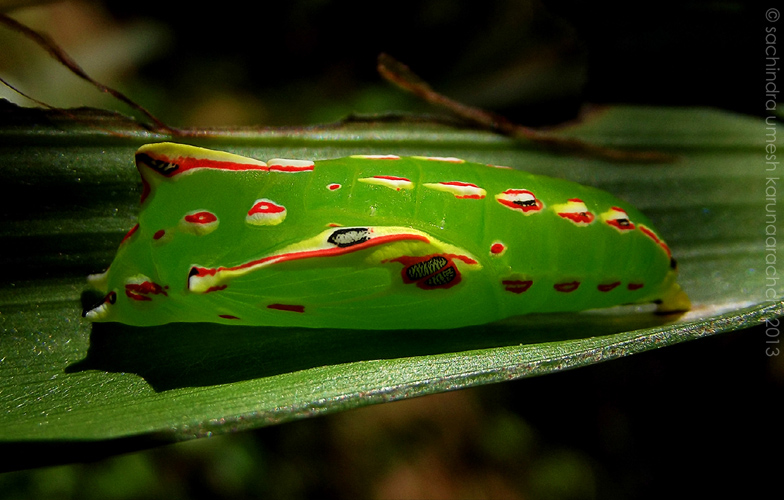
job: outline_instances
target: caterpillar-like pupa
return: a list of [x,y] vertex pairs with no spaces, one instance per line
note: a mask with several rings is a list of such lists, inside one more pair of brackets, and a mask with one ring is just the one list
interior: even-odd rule
[[89,277],[90,283],[105,294],[103,301],[84,315],[92,321],[114,321],[142,327],[175,322],[209,322],[250,325],[383,329],[416,328],[449,328],[485,323],[520,314],[586,310],[624,304],[657,302],[662,313],[688,310],[690,301],[677,283],[677,264],[665,242],[642,213],[604,191],[563,180],[446,157],[401,157],[393,155],[361,155],[318,161],[275,159],[264,162],[233,154],[173,143],[143,145],[135,155],[143,186],[138,223],[128,232],[107,272]]

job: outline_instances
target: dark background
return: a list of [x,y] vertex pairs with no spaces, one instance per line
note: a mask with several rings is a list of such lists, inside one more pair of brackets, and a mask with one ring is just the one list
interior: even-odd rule
[[[158,2],[108,0],[102,3],[55,3],[50,6],[12,11],[14,17],[50,34],[98,80],[121,89],[173,125],[297,125],[335,121],[353,112],[433,111],[425,105],[403,95],[381,80],[375,69],[376,56],[383,51],[404,62],[438,90],[463,102],[489,108],[526,125],[554,125],[575,117],[584,103],[712,106],[755,115],[764,115],[764,58],[765,26],[777,26],[765,19],[766,4],[734,1],[675,1],[621,5],[610,2],[514,0],[404,0],[381,2],[311,0],[307,1],[206,4],[179,9],[167,8]],[[9,49],[0,55],[0,71],[35,97],[66,107],[91,102],[98,92],[79,86],[67,100],[63,96],[71,90],[64,76],[40,70],[48,57],[38,48],[3,30],[0,40]],[[106,100],[114,109],[122,105]]]
[[[707,105],[753,114],[761,114],[763,73],[764,5],[751,2],[669,1],[621,6],[612,2],[501,0],[479,2],[467,0],[405,1],[370,3],[360,1],[268,3],[249,12],[230,8],[207,13],[199,9],[155,13],[170,30],[172,45],[169,54],[143,67],[143,76],[161,87],[180,89],[187,93],[194,80],[213,88],[233,88],[264,98],[305,81],[315,85],[323,99],[353,101],[352,94],[379,83],[373,61],[383,51],[406,63],[438,89],[474,104],[491,107],[511,118],[531,124],[552,123],[575,116],[582,103],[631,103],[653,105]],[[108,9],[121,20],[153,12],[153,2],[108,2]],[[193,60],[205,61],[194,69]]]

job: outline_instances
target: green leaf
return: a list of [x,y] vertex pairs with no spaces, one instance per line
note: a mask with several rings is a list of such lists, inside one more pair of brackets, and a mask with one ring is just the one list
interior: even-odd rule
[[[726,331],[747,328],[783,314],[782,283],[765,279],[783,246],[774,234],[766,241],[767,210],[779,210],[765,178],[778,173],[766,171],[766,126],[761,120],[713,110],[618,107],[561,133],[610,147],[656,150],[678,155],[673,164],[621,165],[548,151],[483,132],[452,129],[430,123],[357,123],[293,130],[227,131],[181,141],[256,157],[328,158],[360,153],[455,156],[569,179],[603,188],[635,204],[651,218],[679,260],[682,284],[694,302],[694,310],[679,319],[654,316],[649,308],[631,307],[564,315],[531,315],[482,326],[442,331],[373,331],[233,327],[208,324],[176,324],[153,328],[136,328],[115,324],[91,324],[81,318],[82,307],[89,304],[84,277],[107,267],[124,233],[133,225],[141,187],[131,158],[138,145],[170,138],[147,132],[117,116],[75,112],[79,119],[1,108],[0,158],[3,222],[0,226],[0,258],[5,267],[0,289],[0,450],[13,460],[6,467],[32,466],[120,452],[143,446],[263,426],[378,403],[575,368]],[[40,449],[25,463],[14,451]]]

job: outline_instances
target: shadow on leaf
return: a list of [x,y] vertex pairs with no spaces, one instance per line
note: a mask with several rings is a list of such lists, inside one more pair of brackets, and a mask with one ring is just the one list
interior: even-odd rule
[[516,345],[530,345],[614,334],[664,324],[667,319],[645,313],[631,314],[620,308],[616,313],[589,314],[531,315],[489,324],[448,330],[355,330],[232,326],[206,323],[175,323],[154,327],[134,327],[116,323],[94,324],[90,339],[90,346],[86,358],[69,366],[65,371],[69,373],[91,370],[133,373],[142,377],[157,391],[222,384],[273,376],[317,367],[369,360],[424,356]]

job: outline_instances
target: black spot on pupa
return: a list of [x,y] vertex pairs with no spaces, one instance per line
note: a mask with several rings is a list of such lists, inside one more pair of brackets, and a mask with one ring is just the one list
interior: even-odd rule
[[406,275],[409,280],[413,281],[417,281],[442,269],[447,265],[448,261],[445,257],[439,256],[435,256],[426,261],[417,263],[410,266],[406,269]]
[[536,206],[536,199],[533,199],[529,200],[514,200],[512,203],[518,206],[525,207],[532,207]]
[[450,266],[427,279],[425,282],[426,286],[435,287],[443,286],[453,281],[457,276],[457,272],[453,266]]
[[332,232],[327,241],[336,246],[342,248],[348,247],[370,240],[370,232],[369,228],[342,228]]
[[167,177],[171,176],[179,169],[179,165],[174,163],[156,159],[144,153],[136,154],[136,161],[143,163],[163,175]]
[[677,261],[673,258],[671,258],[670,261],[670,268],[673,269],[677,269]]

